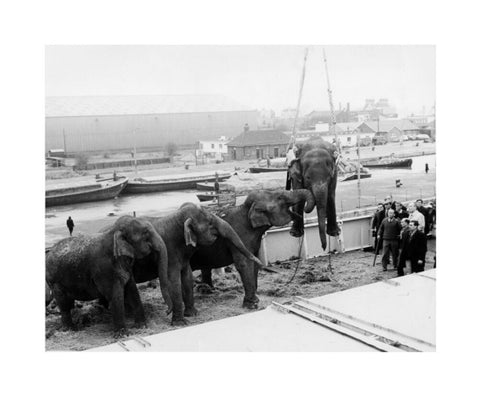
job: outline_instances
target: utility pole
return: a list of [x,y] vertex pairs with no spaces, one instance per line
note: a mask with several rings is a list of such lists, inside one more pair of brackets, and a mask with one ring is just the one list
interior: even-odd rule
[[63,135],[64,151],[65,157],[67,157],[67,152],[66,139],[65,132],[64,128],[62,129]]
[[360,169],[361,171],[360,156],[360,128],[357,127],[357,159],[358,157],[357,166],[357,181],[358,201],[358,208],[362,207],[361,206],[361,195],[360,178],[361,174]]
[[331,120],[333,132],[335,136],[335,144],[340,155],[341,151],[341,145],[339,141],[338,142],[338,137],[336,129],[336,119],[334,107],[333,103],[332,90],[331,90],[329,77],[325,49],[323,49],[323,54],[325,66],[326,75],[327,83],[327,89],[329,100],[330,109],[331,115]]
[[136,143],[136,132],[134,128],[133,132],[134,144],[134,161],[135,177],[138,177],[137,166],[137,160]]
[[305,48],[304,61],[302,72],[302,76],[301,77],[299,94],[297,104],[293,127],[292,134],[290,141],[290,142],[287,148],[287,153],[289,150],[291,145],[292,146],[292,148],[295,143],[296,137],[296,132],[297,123],[301,101],[304,83],[305,77],[305,72],[308,53],[308,48]]

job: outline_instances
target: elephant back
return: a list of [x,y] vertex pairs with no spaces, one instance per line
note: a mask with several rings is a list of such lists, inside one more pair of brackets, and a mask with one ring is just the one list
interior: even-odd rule
[[46,265],[47,273],[59,264],[68,265],[81,262],[89,257],[90,255],[94,254],[95,247],[98,243],[98,237],[87,235],[80,235],[78,236],[66,238],[56,243],[47,254],[46,259]]

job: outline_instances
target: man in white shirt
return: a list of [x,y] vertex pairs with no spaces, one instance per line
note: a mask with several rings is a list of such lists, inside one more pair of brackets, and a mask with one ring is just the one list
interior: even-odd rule
[[[294,144],[291,149],[286,153],[286,162],[287,168],[290,168],[291,163],[296,157],[297,148]],[[287,173],[286,188],[286,190],[290,190],[291,188],[291,184],[290,173],[288,169]]]
[[423,232],[423,231],[425,227],[425,218],[423,214],[418,211],[416,206],[415,203],[409,203],[407,207],[407,210],[409,214],[408,220],[409,218],[410,222],[410,223],[414,220],[418,221],[419,225],[418,229]]
[[288,167],[289,167],[291,163],[296,157],[296,153],[297,149],[295,145],[286,153],[287,168]]

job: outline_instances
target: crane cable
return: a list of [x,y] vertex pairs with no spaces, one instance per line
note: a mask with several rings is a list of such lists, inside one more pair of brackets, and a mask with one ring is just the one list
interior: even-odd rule
[[327,90],[331,115],[331,121],[333,129],[335,135],[336,157],[334,153],[335,159],[335,165],[337,168],[341,158],[341,145],[338,139],[338,136],[336,128],[336,119],[335,112],[333,104],[333,99],[328,70],[326,54],[325,49],[323,49],[323,54],[327,84]]
[[296,128],[298,119],[300,106],[302,97],[304,83],[306,71],[306,65],[308,53],[308,48],[305,48],[303,68],[300,83],[300,87],[295,116],[294,120],[292,133],[290,141],[286,151],[289,152],[290,148],[294,146],[296,141],[296,136],[297,132]]

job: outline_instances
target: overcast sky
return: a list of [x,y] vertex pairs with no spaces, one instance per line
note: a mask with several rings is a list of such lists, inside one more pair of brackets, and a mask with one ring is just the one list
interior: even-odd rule
[[[104,95],[222,94],[244,105],[259,109],[272,109],[278,112],[287,107],[296,107],[305,46],[46,46],[46,96]],[[335,106],[349,102],[352,110],[362,108],[366,98],[387,98],[402,116],[414,112],[430,111],[435,101],[435,46],[348,46],[308,46],[309,51],[301,109],[302,114],[317,109],[328,110],[327,87],[322,48],[326,50],[331,84]]]

